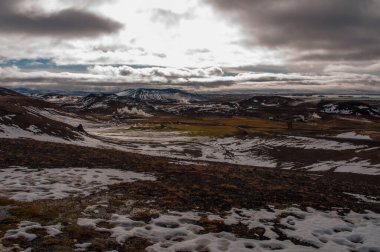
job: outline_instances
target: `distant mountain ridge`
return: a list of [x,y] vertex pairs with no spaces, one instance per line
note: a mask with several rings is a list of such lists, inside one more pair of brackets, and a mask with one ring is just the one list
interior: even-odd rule
[[15,91],[8,89],[0,87],[0,96],[21,96],[21,94]]
[[204,96],[197,94],[187,92],[182,90],[175,89],[169,88],[171,89],[155,89],[140,88],[136,89],[130,89],[122,91],[115,94],[118,96],[131,98],[136,100],[147,101],[157,101],[168,102],[173,101],[186,103],[190,102],[201,101],[205,101],[206,99]]

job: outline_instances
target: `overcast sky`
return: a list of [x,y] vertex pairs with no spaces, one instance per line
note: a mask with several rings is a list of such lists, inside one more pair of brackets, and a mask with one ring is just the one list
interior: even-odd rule
[[0,0],[0,81],[2,86],[73,90],[118,90],[140,87],[164,88],[171,87],[200,92],[243,92],[247,91],[290,92],[361,93],[380,94],[380,0],[284,0],[278,1],[256,0],[38,0]]

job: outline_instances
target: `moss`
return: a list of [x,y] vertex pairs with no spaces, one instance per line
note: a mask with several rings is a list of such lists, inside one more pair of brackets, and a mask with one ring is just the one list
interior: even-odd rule
[[143,208],[143,209],[136,211],[134,211],[133,215],[133,219],[139,221],[143,221],[147,223],[153,218],[156,218],[160,215],[155,211],[153,211],[149,209]]
[[203,227],[204,227],[206,233],[213,232],[220,232],[224,230],[225,230],[225,224],[223,220],[210,220],[207,215],[202,215],[198,222],[198,224]]
[[52,252],[76,252],[76,250],[69,248],[59,248],[52,250]]
[[79,242],[86,242],[91,241],[96,238],[103,238],[108,237],[108,234],[104,233],[100,233],[91,228],[87,227],[79,226],[79,225],[75,223],[76,224],[72,224],[65,227],[64,232],[66,232],[70,238],[75,239]]
[[16,202],[12,200],[2,197],[0,197],[0,206],[4,206],[17,204],[16,203]]
[[43,213],[42,206],[37,203],[31,203],[27,204],[23,204],[16,208],[10,210],[10,213],[15,216],[20,217],[23,219],[31,219],[36,218],[43,217]]
[[108,247],[105,241],[101,239],[97,239],[93,240],[91,244],[88,248],[89,251],[94,251],[99,252],[106,251],[107,247]]

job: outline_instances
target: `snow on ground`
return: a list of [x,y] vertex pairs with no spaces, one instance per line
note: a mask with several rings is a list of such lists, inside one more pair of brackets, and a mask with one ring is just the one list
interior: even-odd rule
[[30,126],[25,130],[16,125],[8,125],[0,124],[0,138],[9,139],[31,139],[39,141],[56,143],[69,144],[87,147],[104,148],[116,149],[123,150],[120,146],[109,144],[94,138],[87,135],[82,135],[78,134],[78,139],[76,140],[65,139],[61,137],[45,134],[40,133],[41,131],[37,126],[33,125]]
[[39,229],[45,229],[48,236],[52,236],[53,237],[61,233],[61,228],[62,228],[61,224],[52,225],[48,226],[43,226],[39,223],[28,221],[23,221],[18,224],[18,227],[15,229],[11,229],[7,231],[2,239],[11,239],[24,238],[29,241],[31,241],[37,238],[36,234],[32,233],[32,230]]
[[327,171],[332,169],[336,172],[346,172],[362,174],[373,175],[380,175],[380,164],[372,164],[367,160],[357,160],[354,158],[350,160],[334,161],[326,161],[318,162],[308,166],[304,167],[305,170],[312,171]]
[[32,252],[32,248],[28,248],[24,250],[21,249],[18,244],[15,244],[11,247],[3,247],[2,242],[3,239],[24,239],[30,242],[34,240],[38,237],[35,233],[40,230],[46,231],[48,237],[54,237],[62,233],[61,228],[62,230],[62,225],[59,223],[55,225],[43,226],[40,223],[28,221],[21,221],[16,228],[8,230],[0,240],[0,247],[0,251],[7,252],[17,251],[28,252]]
[[[304,137],[296,136],[287,136],[271,138],[258,137],[241,139],[232,137],[222,138],[196,137],[191,137],[180,132],[158,132],[146,130],[133,130],[126,128],[109,127],[105,128],[90,129],[90,133],[103,138],[121,146],[127,151],[156,156],[163,156],[190,161],[212,161],[273,168],[291,169],[295,167],[293,163],[287,162],[281,162],[271,155],[270,151],[279,148],[288,148],[304,150],[325,150],[333,152],[352,150],[359,152],[367,151],[372,149],[368,145],[353,143],[342,140],[338,141],[319,138]],[[304,168],[311,171],[326,171],[334,168],[338,172],[350,172],[374,175],[380,174],[380,164],[373,164],[368,160],[317,161],[313,164],[308,165]]]
[[53,136],[46,134],[41,134],[39,128],[34,125],[29,126],[26,130],[25,130],[21,128],[16,125],[5,125],[1,124],[0,127],[0,138],[8,138],[12,139],[23,138],[30,138],[35,139],[40,141],[57,142],[69,142],[69,140],[65,140],[65,139]]
[[152,117],[152,115],[147,113],[144,111],[135,107],[131,108],[131,109],[127,106],[122,108],[117,109],[117,111],[120,115],[121,114],[136,115],[146,117]]
[[75,127],[81,124],[86,128],[87,127],[95,127],[101,125],[101,123],[94,121],[87,120],[79,117],[76,115],[72,113],[65,112],[59,111],[56,110],[51,108],[47,108],[43,109],[34,107],[25,107],[29,112],[33,114],[38,116],[40,115],[50,119],[53,120],[71,125],[71,126]]
[[[73,141],[41,133],[39,129],[32,124],[26,131],[14,125],[10,126],[0,125],[0,138],[28,138],[36,140],[77,145],[81,146],[113,149],[155,156],[163,156],[193,162],[205,161],[222,162],[253,166],[288,169],[301,167],[291,162],[283,162],[272,155],[272,151],[281,148],[305,150],[349,151],[354,150],[358,153],[372,149],[368,145],[349,142],[349,139],[330,140],[318,138],[294,136],[241,138],[228,137],[224,138],[196,137],[189,136],[184,132],[172,132],[132,129],[130,125],[105,124],[94,121],[85,120],[69,113],[59,112],[53,109],[42,109],[27,107],[28,111],[37,115],[42,115],[51,119],[67,123],[75,126],[82,124],[87,132],[94,136],[80,135],[81,139]],[[380,169],[379,164],[371,164],[369,160],[354,161],[317,161],[313,164],[307,164],[306,169],[313,171],[334,169],[339,172],[351,172],[377,175]],[[343,137],[351,136],[351,133],[344,133]],[[364,137],[359,134],[355,137]]]
[[[282,209],[260,210],[234,209],[221,215],[209,213],[191,212],[169,212],[153,219],[148,223],[133,220],[131,216],[114,214],[108,219],[93,219],[86,217],[78,219],[78,225],[90,227],[100,232],[108,232],[120,243],[124,243],[128,238],[137,237],[147,239],[154,244],[145,249],[152,252],[196,251],[208,251],[212,252],[223,251],[273,251],[271,250],[304,252],[311,251],[332,251],[336,252],[345,251],[380,251],[380,242],[378,238],[380,231],[380,215],[369,211],[362,214],[351,212],[343,216],[334,211],[323,212],[309,208],[305,211],[295,208]],[[207,233],[201,225],[201,219],[209,221],[217,221],[225,225],[244,224],[250,229],[259,228],[264,231],[265,240],[257,240],[238,237],[234,234],[229,232]],[[107,222],[113,226],[110,228],[98,227],[97,223]],[[289,239],[279,239],[279,233],[285,234]]]
[[169,163],[182,165],[192,165],[207,166],[208,164],[209,163],[201,162],[194,162],[190,161],[178,160],[172,160],[174,161],[170,161]]
[[[294,163],[282,162],[271,155],[270,151],[279,148],[287,148],[307,150],[320,150],[337,151],[354,150],[358,153],[374,149],[367,145],[351,143],[343,140],[339,141],[330,140],[307,137],[289,136],[270,138],[259,137],[242,139],[233,137],[221,138],[197,137],[191,137],[181,132],[161,132],[145,130],[131,130],[129,126],[116,126],[108,127],[104,125],[95,124],[86,129],[97,138],[85,135],[80,135],[81,139],[73,141],[45,134],[41,134],[38,128],[32,125],[26,130],[21,129],[15,125],[10,126],[4,125],[0,125],[0,138],[27,138],[42,141],[69,144],[88,147],[107,148],[155,156],[163,156],[180,159],[184,161],[205,161],[222,162],[262,167],[290,169],[294,168]],[[349,172],[376,175],[380,174],[380,164],[373,164],[368,160],[343,160],[341,161],[317,161],[313,164],[305,166],[305,169],[312,171],[326,171],[334,168],[336,172]]]
[[370,136],[366,135],[357,134],[356,132],[345,132],[347,133],[342,133],[337,135],[336,137],[339,138],[346,139],[350,139],[367,140],[372,140]]
[[356,198],[361,201],[369,203],[380,203],[380,196],[376,197],[377,196],[371,196],[359,194],[348,193],[346,192],[345,194],[352,196],[355,198]]
[[22,167],[15,167],[11,168],[0,169],[0,195],[19,201],[31,201],[45,199],[60,199],[72,196],[80,195],[85,196],[100,190],[107,188],[107,185],[115,184],[125,182],[132,182],[138,180],[156,180],[153,176],[145,174],[122,170],[113,169],[67,168],[41,169],[33,169]]

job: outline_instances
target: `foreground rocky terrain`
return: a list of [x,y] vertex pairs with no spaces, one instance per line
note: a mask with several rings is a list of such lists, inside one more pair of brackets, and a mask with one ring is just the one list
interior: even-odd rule
[[[104,109],[76,106],[82,99],[57,99],[52,103],[45,100],[52,98],[34,98],[23,96],[8,90],[0,90],[0,251],[273,251],[380,251],[378,236],[380,232],[380,165],[379,122],[376,116],[377,106],[375,100],[369,103],[366,111],[362,102],[352,115],[348,108],[324,106],[338,101],[306,102],[288,98],[256,97],[237,101],[209,102],[200,98],[185,104],[182,92],[179,100],[151,101],[161,96],[144,94],[137,100],[132,97],[130,103]],[[215,106],[231,108],[238,104],[236,111],[248,111],[246,115],[222,116]],[[288,111],[293,111],[292,128],[288,124]],[[180,113],[164,112],[163,108],[184,111]],[[202,107],[209,111],[202,115],[197,112]],[[154,106],[147,110],[147,103]],[[142,92],[127,92],[128,95]],[[149,101],[140,101],[147,96]]]

